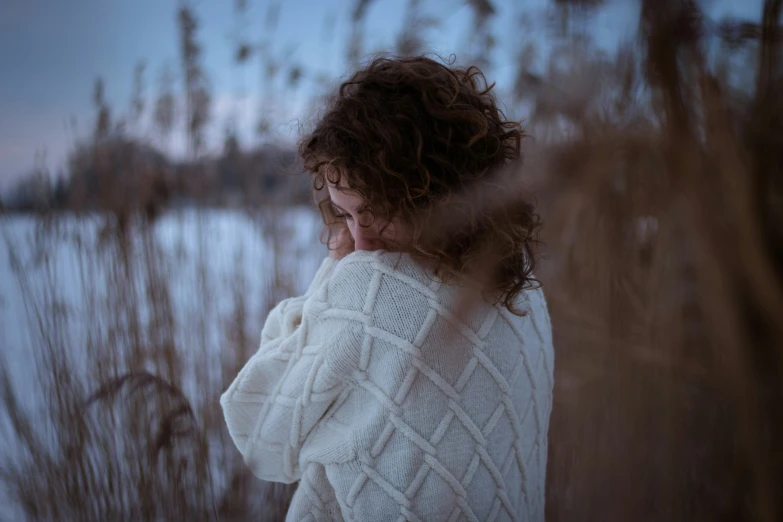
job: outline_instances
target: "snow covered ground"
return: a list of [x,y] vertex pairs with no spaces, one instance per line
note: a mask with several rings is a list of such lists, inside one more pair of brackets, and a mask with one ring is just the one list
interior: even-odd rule
[[[112,252],[102,255],[97,252],[102,218],[62,218],[56,233],[49,232],[47,243],[42,245],[36,219],[28,216],[0,218],[0,353],[11,366],[13,375],[26,372],[41,335],[26,306],[18,274],[12,267],[12,256],[17,258],[35,297],[48,289],[64,300],[59,305],[69,312],[69,342],[75,346],[84,343],[85,325],[77,320],[85,311],[85,290],[99,292],[98,301],[110,295],[112,290],[99,284],[108,278],[109,264],[117,261]],[[257,318],[265,301],[264,291],[270,283],[266,278],[274,262],[275,246],[263,217],[249,216],[239,211],[185,211],[166,215],[154,225],[153,234],[163,249],[165,261],[171,265],[162,268],[169,278],[175,309],[185,318],[186,312],[198,314],[194,307],[199,286],[218,291],[211,298],[219,313],[227,313],[232,303],[231,282],[238,275],[244,279],[249,316]],[[286,210],[276,217],[275,234],[285,257],[279,265],[298,293],[304,290],[327,250],[319,243],[320,219],[311,209]],[[199,274],[199,243],[203,246],[205,274]],[[95,254],[80,255],[79,249]],[[43,256],[50,256],[49,265]]]
[[[312,209],[269,210],[251,215],[235,210],[184,210],[166,214],[157,221],[150,232],[160,250],[157,267],[165,279],[174,317],[174,340],[178,350],[207,350],[215,359],[217,376],[220,380],[220,361],[230,347],[226,336],[236,315],[237,291],[242,294],[248,339],[257,339],[271,300],[270,292],[276,292],[274,299],[303,292],[327,251],[319,241],[321,219]],[[41,358],[46,341],[57,330],[57,346],[68,351],[77,368],[85,366],[89,336],[101,332],[101,339],[111,338],[110,326],[117,323],[116,306],[118,251],[102,243],[103,216],[58,218],[56,225],[46,227],[33,216],[0,217],[0,362],[7,365],[13,386],[30,412],[44,411],[44,398],[38,387],[42,371]],[[140,272],[133,277],[139,297],[136,312],[144,325],[155,319],[146,292],[144,275]],[[0,402],[0,462],[18,443],[10,431],[4,404]],[[132,265],[143,267],[147,260],[141,239],[132,235],[130,253],[134,258]],[[129,338],[120,336],[107,350],[128,349]],[[200,383],[183,383],[186,394],[196,393]],[[44,323],[36,314],[43,311]]]

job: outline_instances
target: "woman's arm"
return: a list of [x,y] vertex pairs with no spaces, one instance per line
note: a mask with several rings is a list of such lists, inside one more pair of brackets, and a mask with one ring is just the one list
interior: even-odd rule
[[334,302],[329,297],[328,288],[337,285],[361,285],[354,275],[344,274],[330,278],[336,259],[326,259],[321,267],[303,300],[290,302],[275,309],[265,324],[260,347],[243,368],[220,399],[230,435],[254,474],[262,479],[281,482],[292,482],[300,479],[299,455],[302,445],[309,434],[342,392],[346,390],[360,350],[363,328],[362,321],[323,315],[325,311],[343,308],[343,304]]
[[261,339],[259,352],[277,349],[282,341],[291,336],[300,325],[302,317],[302,311],[305,301],[327,281],[332,272],[337,259],[328,256],[322,263],[304,295],[290,298],[283,300],[270,311],[261,332]]
[[323,261],[305,295],[282,300],[268,315],[261,333],[261,348],[273,349],[278,345],[278,341],[291,335],[301,322],[302,308],[307,298],[327,281],[337,261],[354,251],[353,242],[347,229],[341,228],[334,233],[328,246],[330,255]]

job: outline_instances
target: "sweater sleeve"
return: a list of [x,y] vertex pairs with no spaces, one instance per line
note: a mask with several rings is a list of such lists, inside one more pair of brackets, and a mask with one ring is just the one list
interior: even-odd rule
[[304,295],[285,299],[276,305],[269,313],[262,329],[259,352],[274,351],[287,338],[294,334],[301,322],[304,302],[312,295],[327,281],[333,270],[336,263],[335,259],[327,257],[322,262],[313,279]]
[[276,308],[269,316],[262,332],[261,346],[241,370],[220,399],[230,436],[254,474],[264,480],[291,483],[301,478],[299,458],[303,443],[348,385],[353,365],[352,360],[357,359],[361,341],[361,324],[338,316],[324,315],[325,311],[341,306],[328,297],[329,276],[336,262],[327,259],[321,267],[306,294]]

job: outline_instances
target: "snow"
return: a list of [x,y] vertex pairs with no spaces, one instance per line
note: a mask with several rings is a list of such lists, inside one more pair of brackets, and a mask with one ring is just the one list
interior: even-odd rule
[[[151,227],[152,244],[159,245],[161,254],[155,263],[168,288],[175,326],[173,339],[179,351],[204,355],[214,367],[209,369],[210,382],[222,382],[221,365],[231,355],[227,334],[236,316],[237,292],[244,300],[248,339],[255,343],[272,300],[303,292],[327,251],[320,241],[321,219],[313,210],[304,208],[268,209],[250,213],[237,210],[181,210],[164,215]],[[112,316],[118,296],[118,278],[124,273],[118,259],[117,243],[100,239],[108,218],[96,215],[84,217],[62,217],[47,226],[42,220],[27,216],[0,217],[0,361],[8,369],[13,387],[34,419],[45,414],[45,397],[39,387],[45,368],[41,361],[52,335],[44,336],[35,310],[43,311],[46,331],[63,333],[62,337],[53,336],[55,348],[66,350],[76,370],[88,368],[90,336],[98,335],[104,344],[112,325],[123,324],[131,318]],[[155,319],[146,291],[148,274],[144,268],[132,274],[138,301],[136,310],[141,324],[147,325]],[[8,425],[5,404],[0,404],[0,465],[19,441]],[[134,228],[129,241],[132,266],[145,267],[145,243]],[[182,388],[189,397],[203,396],[203,384],[186,378]],[[108,347],[101,343],[100,348],[121,353],[132,345],[127,334]],[[142,342],[154,347],[157,340],[142,333]],[[216,396],[199,399],[217,401]]]

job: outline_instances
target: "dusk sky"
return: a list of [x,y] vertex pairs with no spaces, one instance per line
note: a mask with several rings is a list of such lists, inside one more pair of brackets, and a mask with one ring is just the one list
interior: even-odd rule
[[[171,0],[0,0],[0,191],[33,168],[37,151],[46,153],[46,164],[53,172],[61,168],[74,141],[89,134],[93,116],[91,100],[95,79],[100,75],[105,81],[107,98],[114,112],[122,114],[129,106],[134,65],[143,59],[146,63],[146,90],[149,104],[157,90],[159,73],[167,63],[179,74],[179,48],[176,18],[177,1]],[[237,122],[242,136],[250,141],[259,103],[253,96],[261,75],[258,64],[252,60],[244,72],[234,66],[231,35],[237,33],[232,0],[199,0],[192,2],[201,24],[198,37],[204,48],[204,64],[211,83],[213,123],[208,132],[208,147],[215,151],[219,147],[226,119],[237,109],[236,98],[244,84],[249,95]],[[339,0],[285,0],[273,44],[279,54],[286,52],[307,71],[318,71],[334,81],[347,73],[345,45],[350,29],[349,14],[355,1]],[[445,56],[459,52],[470,35],[472,13],[463,0],[422,1],[444,23],[428,33],[428,50]],[[365,28],[367,50],[390,49],[403,21],[407,0],[377,0],[371,3]],[[517,43],[524,37],[540,39],[542,47],[546,46],[544,29],[519,34],[518,16],[524,9],[543,14],[549,0],[494,0],[498,13],[493,21],[496,38]],[[602,15],[593,22],[600,45],[610,48],[634,30],[637,15],[633,1],[610,0]],[[272,131],[282,136],[295,136],[297,122],[313,89],[305,86],[300,93],[291,93],[280,87],[276,92],[280,99],[273,103],[280,126]],[[762,0],[714,0],[709,2],[711,14],[719,18],[726,15],[758,18]],[[245,35],[254,42],[262,37],[268,0],[250,0]],[[494,55],[496,81],[502,87],[514,48],[511,44]],[[67,123],[73,118],[77,123],[75,135]]]

